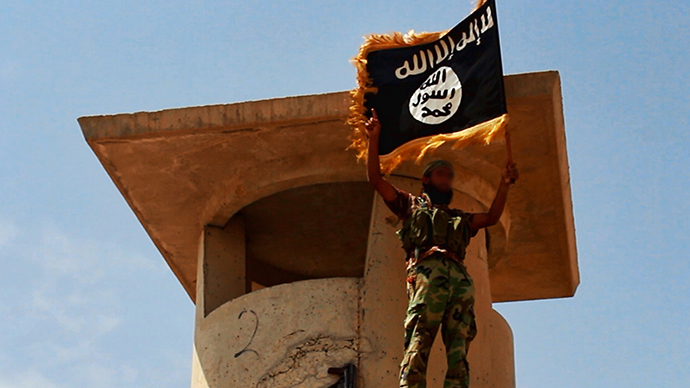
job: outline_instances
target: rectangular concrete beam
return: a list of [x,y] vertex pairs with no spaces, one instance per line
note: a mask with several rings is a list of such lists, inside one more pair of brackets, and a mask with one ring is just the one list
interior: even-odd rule
[[[320,183],[366,181],[365,167],[355,161],[354,153],[347,151],[351,129],[345,122],[349,112],[350,96],[349,91],[326,94],[118,115],[83,117],[79,119],[85,138],[193,301],[196,297],[198,238],[208,224],[222,228],[234,214],[254,201],[283,190]],[[510,192],[508,207],[510,220],[501,245],[499,233],[489,230],[491,245],[489,264],[494,302],[573,296],[579,281],[575,236],[559,75],[556,71],[506,76],[505,83],[514,155],[521,171],[521,180]],[[484,201],[492,195],[493,186],[505,161],[505,146],[499,141],[487,146],[475,146],[462,150],[439,149],[433,157],[451,156],[475,178],[477,192],[468,194]],[[409,177],[420,177],[421,165],[402,164],[396,173]]]

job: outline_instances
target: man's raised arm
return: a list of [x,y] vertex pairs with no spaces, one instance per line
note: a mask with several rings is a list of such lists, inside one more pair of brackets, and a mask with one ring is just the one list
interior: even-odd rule
[[499,221],[504,209],[510,185],[514,183],[518,178],[518,172],[515,163],[508,163],[502,173],[502,178],[498,190],[490,208],[487,213],[475,213],[470,224],[470,229],[477,230],[494,225]]
[[382,176],[380,168],[380,163],[378,150],[379,148],[379,139],[381,127],[376,111],[372,109],[372,117],[366,122],[366,129],[368,137],[367,166],[367,176],[369,181],[384,200],[390,202],[396,199],[397,191],[395,187]]

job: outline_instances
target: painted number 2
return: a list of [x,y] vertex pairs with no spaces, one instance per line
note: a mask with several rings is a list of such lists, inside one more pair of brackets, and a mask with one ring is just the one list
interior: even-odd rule
[[256,354],[260,359],[260,356],[257,351],[249,348],[254,338],[258,328],[259,322],[258,315],[253,310],[249,310],[243,309],[238,316],[238,320],[242,318],[243,315],[248,312],[254,315],[255,319],[255,323],[254,330],[249,341],[245,347],[234,355],[235,358],[237,358],[243,354],[248,352],[252,352]]

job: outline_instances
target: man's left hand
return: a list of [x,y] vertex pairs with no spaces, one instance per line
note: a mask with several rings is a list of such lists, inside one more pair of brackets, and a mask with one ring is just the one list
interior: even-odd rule
[[502,173],[503,181],[508,184],[514,184],[517,180],[519,176],[517,168],[515,163],[511,163],[509,162],[504,169]]

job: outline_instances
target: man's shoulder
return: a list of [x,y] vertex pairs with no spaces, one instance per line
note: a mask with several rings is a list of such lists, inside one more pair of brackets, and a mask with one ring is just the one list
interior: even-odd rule
[[420,196],[414,194],[405,190],[396,187],[396,200],[397,200],[409,201],[409,205],[420,201]]
[[406,191],[395,187],[396,195],[394,199],[390,201],[384,200],[385,204],[389,207],[389,209],[401,219],[406,219],[409,215],[413,208],[417,202],[417,196]]

